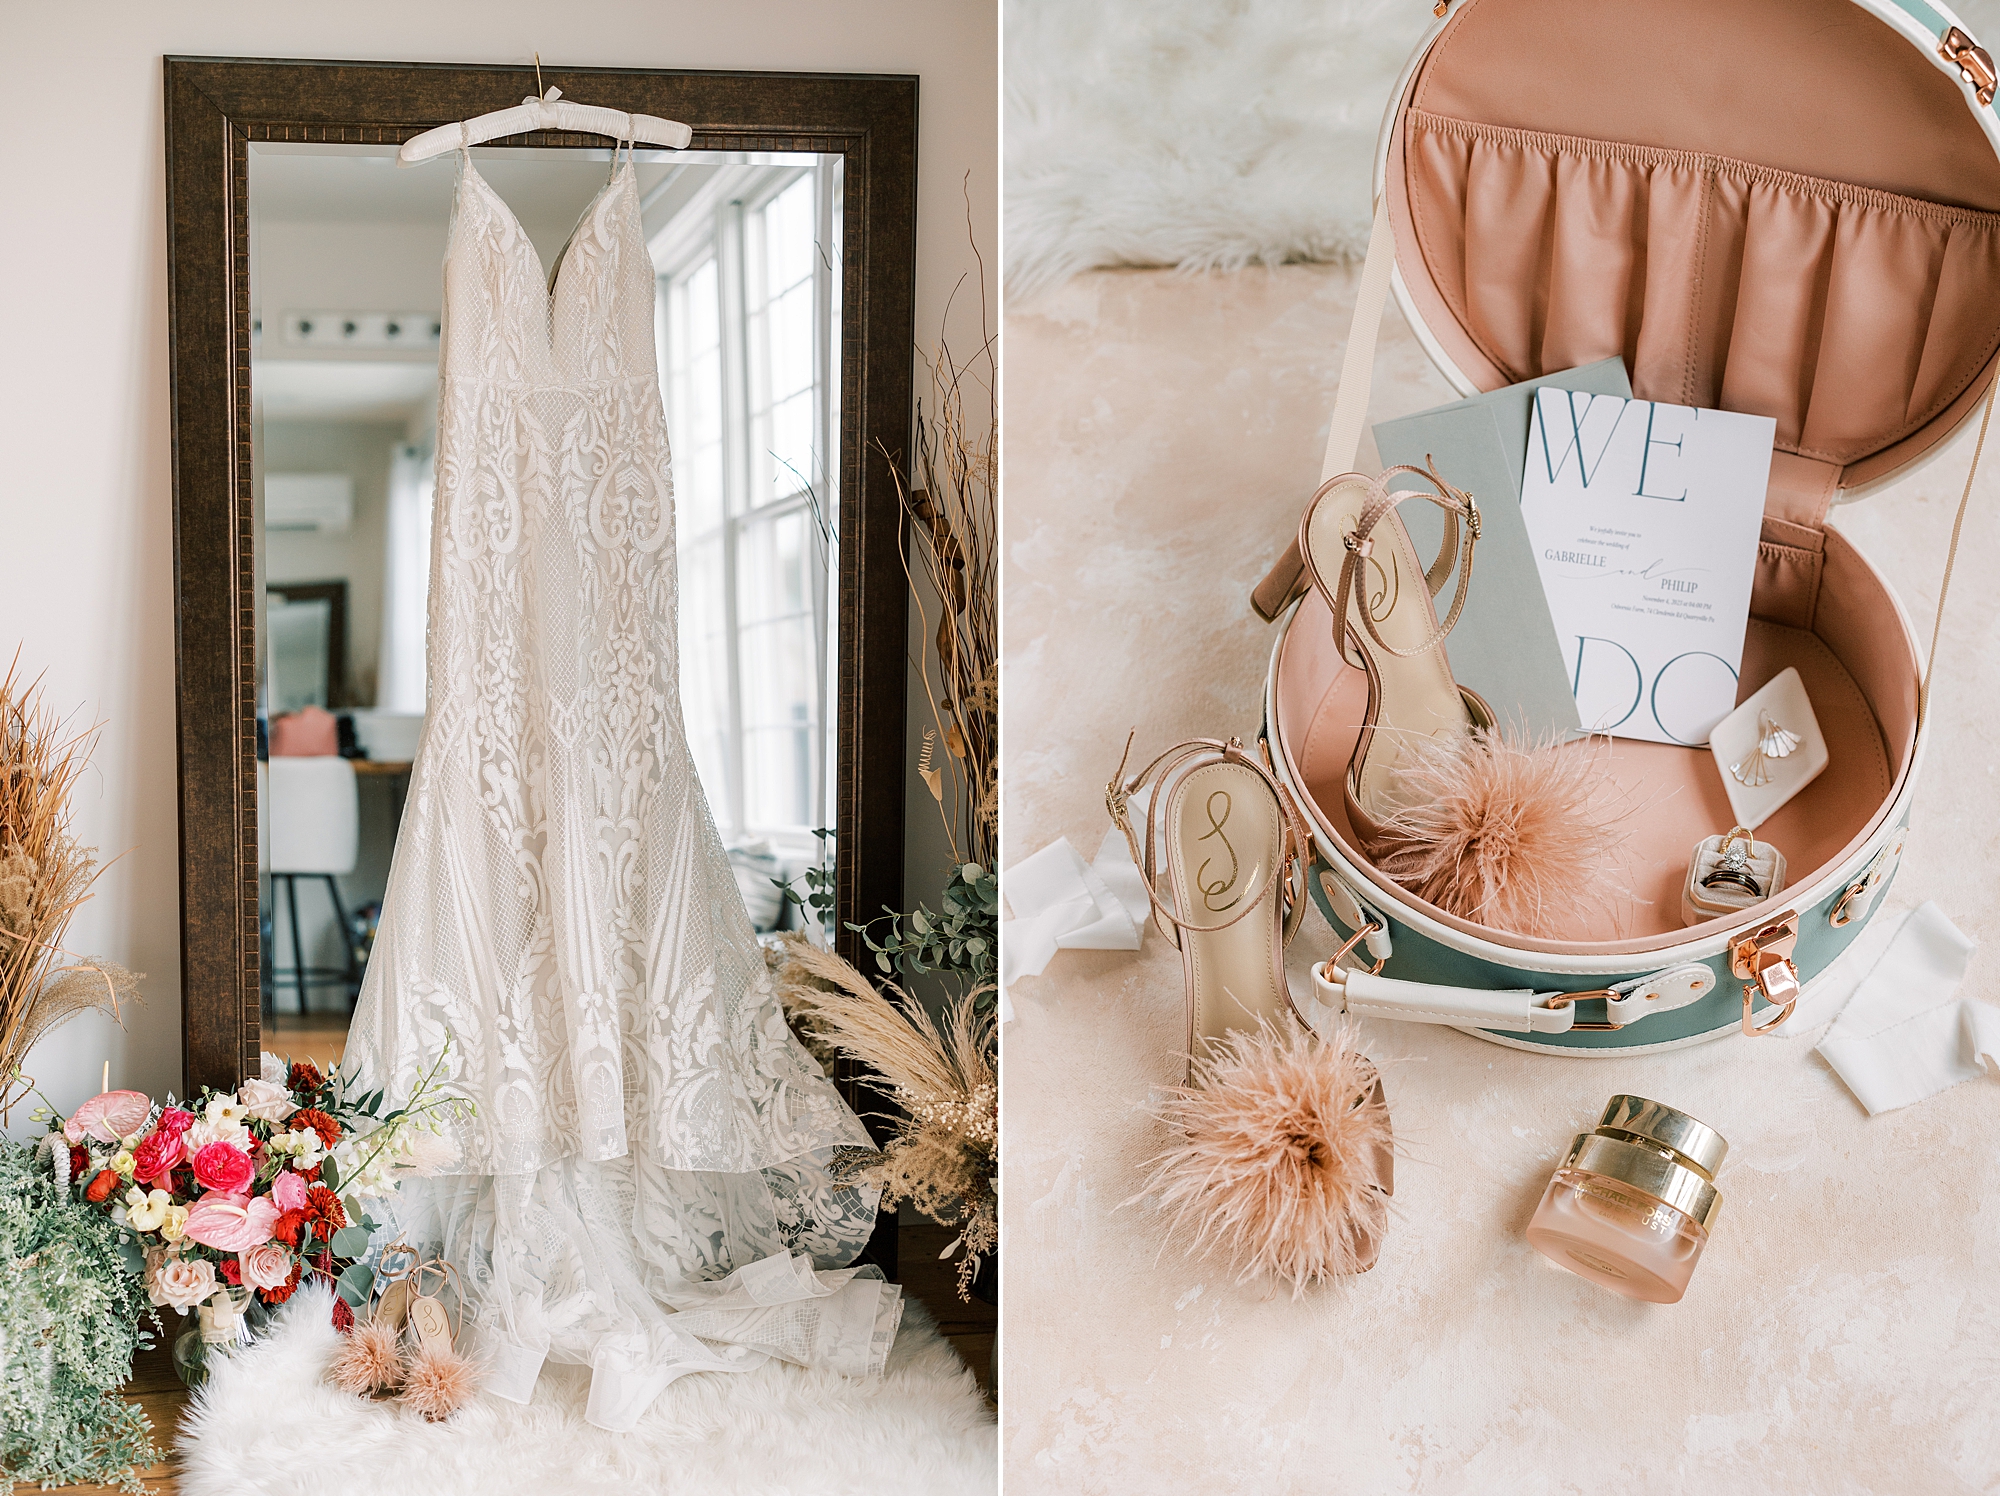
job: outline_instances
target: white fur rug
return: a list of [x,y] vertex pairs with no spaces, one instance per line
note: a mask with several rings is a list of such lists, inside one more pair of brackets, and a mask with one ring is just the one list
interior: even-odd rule
[[1346,257],[1366,246],[1372,150],[1391,86],[1433,16],[1422,0],[1009,0],[1005,9],[1005,257],[1008,292],[1021,295],[1097,265],[1176,265],[1191,270]]
[[297,1295],[269,1335],[225,1363],[192,1400],[178,1438],[185,1496],[553,1496],[600,1492],[760,1496],[991,1496],[997,1486],[997,1431],[975,1380],[918,1304],[908,1302],[885,1379],[875,1386],[775,1363],[745,1374],[688,1375],[669,1386],[633,1433],[609,1434],[583,1422],[587,1368],[546,1367],[529,1407],[483,1397],[445,1424],[430,1425],[391,1402],[372,1403],[341,1392],[321,1379],[337,1337],[329,1321],[330,1295],[321,1290]]
[[[1097,265],[1168,265],[1194,270],[1355,256],[1366,246],[1373,149],[1392,85],[1434,18],[1425,0],[1005,0],[1005,261],[1008,293],[1018,297]],[[2000,0],[1961,0],[1955,10],[1973,34],[1989,42],[2000,32]]]

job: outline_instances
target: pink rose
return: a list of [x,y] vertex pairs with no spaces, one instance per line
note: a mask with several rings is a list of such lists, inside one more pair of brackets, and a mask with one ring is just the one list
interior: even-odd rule
[[271,1240],[279,1211],[268,1197],[252,1198],[243,1194],[212,1192],[205,1195],[190,1208],[183,1235],[199,1243],[224,1251],[244,1252]]
[[180,1134],[169,1132],[160,1125],[138,1145],[134,1153],[134,1181],[143,1184],[151,1184],[165,1179],[184,1158],[185,1151]]
[[308,1197],[308,1184],[296,1171],[287,1169],[280,1172],[273,1181],[269,1196],[281,1213],[305,1208]]
[[182,1108],[166,1108],[156,1125],[158,1130],[167,1132],[177,1137],[185,1133],[195,1120],[193,1113]]
[[260,1289],[274,1289],[282,1286],[289,1280],[292,1269],[291,1255],[281,1246],[274,1242],[267,1242],[239,1254],[241,1279],[245,1286]]
[[193,1166],[196,1181],[205,1188],[231,1194],[244,1192],[255,1177],[255,1165],[244,1150],[230,1143],[218,1141],[207,1144],[194,1155]]

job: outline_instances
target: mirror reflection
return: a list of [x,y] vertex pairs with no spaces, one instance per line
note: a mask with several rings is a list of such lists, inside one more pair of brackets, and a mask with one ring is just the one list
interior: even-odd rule
[[[258,617],[260,894],[266,1047],[337,1063],[372,941],[426,709],[425,648],[443,259],[457,169],[450,159],[399,169],[392,148],[253,143],[250,148],[253,446],[262,606]],[[658,289],[656,335],[674,464],[683,707],[694,761],[757,929],[797,928],[811,917],[778,889],[830,854],[814,833],[831,823],[835,764],[833,586],[838,416],[840,157],[641,150],[637,168]],[[513,210],[549,267],[610,171],[610,152],[495,147],[474,151],[480,172]]]

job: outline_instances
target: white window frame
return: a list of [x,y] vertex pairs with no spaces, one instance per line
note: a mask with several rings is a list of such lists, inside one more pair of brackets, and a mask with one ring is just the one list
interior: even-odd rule
[[[662,384],[672,408],[671,285],[715,255],[721,341],[723,518],[720,526],[728,708],[725,726],[724,784],[704,786],[719,832],[726,843],[763,837],[789,858],[818,855],[813,829],[832,825],[836,767],[832,749],[837,651],[834,599],[838,526],[837,457],[840,191],[838,171],[823,164],[753,164],[721,168],[651,241],[660,292],[656,299]],[[743,626],[738,613],[738,554],[748,532],[808,510],[817,497],[822,522],[806,526],[816,540],[810,602],[815,624],[816,740],[812,815],[806,825],[761,825],[748,820],[746,734],[740,669]],[[815,257],[813,305],[813,471],[805,488],[753,507],[749,503],[753,471],[748,302],[749,217],[807,175],[814,179],[818,253]],[[712,529],[687,539],[690,549],[717,536]],[[680,632],[685,640],[694,631],[683,616]]]

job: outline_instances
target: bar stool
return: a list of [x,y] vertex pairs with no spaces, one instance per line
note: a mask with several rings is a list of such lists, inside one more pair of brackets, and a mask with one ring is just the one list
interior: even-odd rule
[[[260,823],[269,827],[268,862],[274,907],[282,885],[290,927],[291,967],[282,969],[270,961],[265,995],[267,1010],[275,1011],[275,989],[282,984],[294,987],[299,1013],[307,1011],[306,996],[309,986],[338,983],[344,987],[351,1014],[362,976],[349,919],[337,885],[337,876],[353,872],[358,856],[359,828],[357,781],[351,762],[336,756],[273,756],[266,764],[268,788]],[[343,967],[315,967],[306,963],[298,911],[297,882],[302,878],[323,881],[329,893],[346,959]]]

